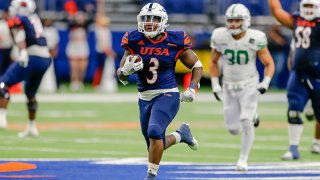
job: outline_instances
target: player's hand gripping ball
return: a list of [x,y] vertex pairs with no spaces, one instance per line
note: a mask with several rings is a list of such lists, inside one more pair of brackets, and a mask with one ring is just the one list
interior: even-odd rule
[[141,71],[143,68],[143,62],[141,56],[137,55],[128,55],[126,59],[124,64],[121,70],[123,75],[127,76],[132,74],[138,71]]

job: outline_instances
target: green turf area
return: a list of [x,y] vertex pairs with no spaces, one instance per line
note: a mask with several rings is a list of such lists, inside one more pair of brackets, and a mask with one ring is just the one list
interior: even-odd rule
[[[9,129],[5,130],[0,130],[0,146],[1,158],[109,158],[114,157],[118,158],[129,157],[147,157],[147,153],[145,144],[139,128],[138,107],[136,102],[120,103],[66,103],[39,103],[39,110],[38,123],[40,131],[40,137],[35,138],[21,139],[17,137],[17,132],[22,130],[27,122],[27,113],[25,103],[11,103],[9,109]],[[169,133],[175,130],[181,122],[189,122],[193,132],[200,144],[199,151],[193,151],[184,144],[180,144],[167,150],[163,156],[163,160],[168,161],[199,162],[213,163],[230,162],[235,162],[239,156],[240,136],[231,136],[224,127],[223,118],[222,104],[215,102],[196,102],[181,104],[180,111],[168,130]],[[280,161],[280,157],[287,149],[287,143],[286,103],[260,103],[259,111],[261,120],[261,125],[256,131],[256,138],[250,159],[251,162],[275,162]],[[305,121],[305,128],[300,148],[302,157],[302,161],[319,161],[320,155],[314,155],[310,154],[309,150],[313,137],[314,127],[313,129],[314,122],[309,122]]]

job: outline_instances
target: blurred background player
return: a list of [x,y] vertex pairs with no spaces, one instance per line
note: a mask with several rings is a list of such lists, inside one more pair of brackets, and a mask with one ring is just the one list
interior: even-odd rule
[[[250,11],[243,4],[232,4],[227,10],[225,14],[226,22],[226,27],[217,28],[212,32],[211,43],[212,52],[211,56],[210,73],[212,84],[212,89],[217,100],[221,100],[220,94],[223,89],[224,117],[225,123],[229,131],[233,135],[237,135],[242,131],[240,155],[236,167],[236,171],[247,171],[248,167],[247,163],[250,151],[253,144],[255,135],[254,128],[254,120],[256,116],[258,101],[258,93],[264,94],[267,90],[271,79],[274,73],[274,63],[267,46],[267,39],[265,33],[252,29],[248,29],[251,23]],[[256,57],[257,55],[265,67],[265,72],[263,81],[259,84],[259,75],[256,66]],[[219,72],[218,61],[222,56],[223,60],[223,87],[222,89],[218,81]]]
[[292,62],[292,68],[287,87],[287,96],[289,105],[288,112],[288,120],[289,124],[288,128],[289,144],[290,146],[288,151],[282,157],[283,160],[287,160],[300,159],[300,154],[298,148],[303,130],[303,122],[301,118],[301,114],[309,98],[312,102],[312,106],[315,112],[315,116],[318,122],[320,121],[320,65],[320,43],[319,39],[320,35],[320,30],[319,15],[320,5],[318,0],[302,0],[300,3],[300,14],[290,14],[282,8],[282,6],[279,0],[269,0],[269,5],[272,13],[277,20],[283,25],[293,30],[294,32],[295,50]]
[[[4,10],[3,12],[2,10],[0,21],[0,33],[1,31],[0,38],[0,76],[3,75],[11,63],[12,61],[11,56],[11,52],[13,44],[13,40],[12,40],[9,28],[6,20],[8,19],[9,15],[9,14],[8,10]],[[0,126],[1,128],[1,124]]]
[[46,40],[43,34],[43,29],[42,24],[38,15],[34,14],[35,8],[35,4],[33,0],[12,0],[10,7],[10,14],[11,16],[8,20],[8,25],[11,30],[15,44],[19,49],[19,55],[15,62],[11,64],[6,72],[0,79],[0,93],[1,97],[0,102],[0,121],[6,121],[6,111],[10,96],[8,88],[17,83],[23,81],[25,82],[25,92],[28,101],[27,106],[29,114],[29,122],[26,130],[18,134],[19,137],[34,136],[38,136],[39,134],[36,125],[36,114],[37,108],[36,93],[43,75],[49,66],[51,62],[50,54],[47,45]]
[[[320,154],[320,123],[318,122],[315,123],[315,128],[314,139],[313,139],[310,151],[315,154]],[[312,121],[316,119],[315,116],[311,101],[310,99],[309,99],[304,109],[304,113],[307,120]],[[290,72],[292,68],[292,57],[294,53],[295,49],[295,44],[294,39],[292,39],[290,47],[290,50],[289,55],[287,61],[287,65]]]
[[[126,49],[117,73],[120,80],[123,84],[127,84],[129,75],[137,72],[138,81],[140,120],[141,130],[146,141],[149,153],[148,162],[148,171],[146,179],[155,179],[164,150],[177,143],[183,142],[188,144],[190,148],[196,150],[198,145],[191,133],[189,126],[183,123],[178,130],[169,135],[165,135],[167,128],[179,110],[180,102],[192,102],[195,95],[195,89],[201,78],[203,68],[202,63],[191,49],[191,41],[188,35],[182,31],[166,31],[168,18],[166,11],[159,3],[147,3],[141,10],[137,17],[138,23],[138,30],[126,33],[122,40],[122,46]],[[180,59],[185,66],[192,70],[192,76],[189,88],[179,96],[179,92],[175,76],[176,59]],[[138,55],[142,57],[141,61],[135,62],[138,57]]]

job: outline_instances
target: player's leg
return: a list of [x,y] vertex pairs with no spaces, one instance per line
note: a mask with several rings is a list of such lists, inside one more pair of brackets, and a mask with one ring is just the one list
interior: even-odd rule
[[291,71],[289,79],[287,89],[287,95],[289,106],[287,115],[289,124],[288,126],[289,150],[282,156],[282,160],[289,160],[300,159],[300,154],[298,150],[298,147],[303,130],[303,122],[301,116],[301,114],[308,99],[308,93],[306,88],[302,82],[299,79],[298,80],[294,71]]
[[0,79],[0,128],[6,128],[7,126],[7,106],[9,102],[10,96],[8,89],[13,85],[23,80],[27,73],[27,68],[20,66],[18,62],[15,62],[11,64],[6,72]]
[[233,97],[230,92],[229,90],[224,90],[224,100],[223,104],[224,108],[224,119],[226,127],[231,135],[236,135],[240,134],[241,130],[240,125],[240,118],[239,120],[240,114],[240,105],[237,98]]
[[310,92],[310,98],[312,101],[312,109],[314,109],[314,116],[317,121],[315,125],[315,133],[313,143],[311,148],[311,152],[315,154],[320,154],[320,82],[312,80],[312,87],[313,87]]
[[[166,138],[165,133],[167,128],[177,113],[179,109],[179,103],[180,105],[179,97],[179,93],[166,93],[159,96],[154,99],[152,104],[148,126],[147,135],[149,139],[150,145],[149,144],[148,172],[147,176],[152,176],[150,175],[156,176],[163,153],[164,149],[169,147],[175,143],[172,138],[175,136],[171,135],[168,135],[172,137]],[[168,138],[169,142],[166,141]]]
[[318,120],[315,124],[315,132],[314,139],[312,143],[311,149],[311,153],[316,154],[320,154],[320,124]]
[[248,87],[241,91],[240,97],[239,95],[240,111],[240,124],[242,132],[241,143],[240,155],[237,164],[236,170],[243,171],[247,171],[248,167],[247,163],[250,153],[251,149],[253,145],[255,136],[254,123],[251,119],[256,116],[258,101],[258,93],[255,87]]
[[311,100],[309,100],[306,105],[304,111],[305,116],[307,120],[311,121],[316,119],[314,113],[312,106]]
[[29,136],[31,137],[35,137],[39,135],[39,133],[36,124],[36,116],[38,104],[36,98],[36,94],[44,74],[48,68],[51,62],[51,58],[43,58],[31,56],[29,58],[29,74],[28,78],[25,82],[25,93],[27,97],[28,101],[27,103],[28,115],[29,121],[26,129],[18,134],[18,137],[24,138]]

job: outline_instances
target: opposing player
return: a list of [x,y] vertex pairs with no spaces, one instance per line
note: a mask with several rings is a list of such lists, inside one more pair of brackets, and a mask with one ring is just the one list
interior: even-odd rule
[[[202,64],[191,48],[191,42],[189,37],[184,31],[166,31],[168,24],[168,16],[164,8],[159,3],[147,3],[141,10],[137,17],[138,23],[138,30],[126,33],[122,40],[122,47],[126,48],[117,73],[120,80],[123,84],[128,84],[128,78],[131,74],[136,73],[138,78],[137,83],[139,94],[139,100],[140,120],[141,130],[147,144],[149,154],[148,159],[148,169],[146,179],[155,179],[164,150],[177,143],[183,142],[189,145],[191,149],[196,150],[199,145],[192,135],[188,124],[182,124],[178,130],[166,136],[166,129],[172,121],[179,110],[180,102],[192,102],[195,96],[195,89],[201,78],[203,69]],[[180,95],[175,78],[175,66],[178,59],[187,67],[192,70],[192,77],[190,85],[188,89]],[[139,55],[143,60],[137,61]]]
[[[311,153],[316,154],[320,154],[320,123],[316,121],[315,125],[315,129],[314,138],[310,149]],[[316,119],[315,116],[311,101],[312,100],[308,100],[304,108],[303,114],[304,113],[307,120],[312,121]],[[295,51],[295,43],[294,38],[291,42],[290,46],[290,50],[289,55],[287,61],[287,63],[289,71],[291,71],[292,67],[292,57]],[[285,158],[284,160],[286,160]]]
[[25,82],[25,93],[28,99],[27,106],[29,114],[29,123],[25,131],[18,134],[19,137],[38,136],[39,133],[36,127],[36,123],[35,118],[36,118],[37,102],[35,96],[42,77],[51,62],[50,54],[43,33],[43,28],[39,17],[34,12],[36,7],[33,0],[12,0],[10,7],[10,14],[11,16],[8,20],[8,24],[13,36],[16,45],[19,49],[19,55],[15,62],[11,64],[6,72],[0,79],[0,121],[7,121],[6,116],[6,111],[10,96],[8,88],[17,83],[23,81]]
[[[267,91],[270,81],[274,73],[274,63],[267,46],[267,39],[265,33],[253,29],[249,29],[251,19],[249,10],[243,4],[232,4],[227,10],[225,14],[226,22],[226,27],[217,28],[212,32],[211,43],[211,54],[210,73],[213,92],[217,100],[223,100],[224,106],[224,119],[227,128],[232,135],[237,135],[242,131],[240,154],[236,167],[236,171],[247,171],[248,167],[247,163],[250,151],[253,144],[255,135],[254,126],[254,121],[257,110],[259,91],[262,95]],[[263,81],[259,84],[259,75],[256,66],[256,57],[257,55],[265,67],[265,72]],[[223,59],[223,86],[221,87],[218,82],[219,69],[217,63],[220,57]],[[222,90],[224,96],[220,98]]]
[[289,124],[288,128],[289,146],[290,144],[289,151],[285,153],[282,157],[283,160],[287,160],[300,159],[300,154],[298,150],[298,147],[303,130],[303,122],[301,118],[301,114],[309,98],[311,99],[316,119],[320,123],[320,81],[319,83],[320,75],[320,43],[319,39],[320,35],[320,27],[319,18],[320,2],[317,0],[301,0],[300,5],[300,14],[290,14],[283,9],[279,0],[269,0],[269,6],[274,17],[283,25],[293,30],[294,32],[295,47],[296,49],[293,56],[292,67],[287,86],[287,95],[289,107],[288,108],[288,120]]

